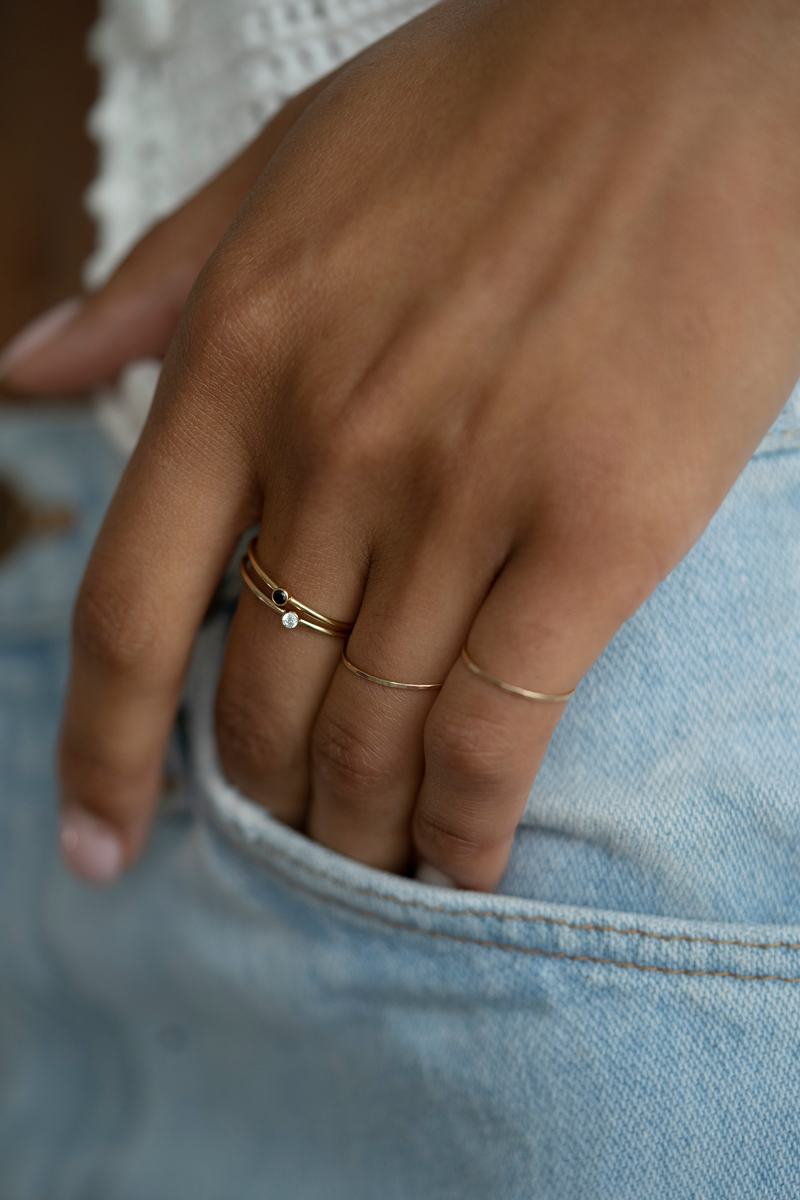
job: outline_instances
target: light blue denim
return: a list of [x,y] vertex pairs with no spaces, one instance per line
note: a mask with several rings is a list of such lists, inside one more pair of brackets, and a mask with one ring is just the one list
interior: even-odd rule
[[440,890],[350,863],[278,824],[227,786],[216,765],[209,713],[227,619],[221,612],[202,633],[170,769],[184,774],[163,807],[143,862],[115,887],[98,891],[67,876],[56,857],[52,755],[65,670],[67,614],[90,539],[121,466],[85,415],[0,413],[0,474],[12,469],[34,491],[81,505],[85,520],[72,536],[24,548],[0,570],[0,1191],[1,1200],[763,1200],[793,1200],[800,1195],[800,483],[800,406],[794,397],[697,546],[622,630],[570,703],[539,774],[498,895]]

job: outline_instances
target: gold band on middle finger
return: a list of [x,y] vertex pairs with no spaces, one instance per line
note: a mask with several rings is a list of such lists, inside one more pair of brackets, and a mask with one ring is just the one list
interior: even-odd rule
[[347,658],[344,649],[341,656],[342,663],[352,672],[361,678],[384,687],[408,690],[430,690],[439,689],[444,685],[440,683],[409,683],[390,680],[375,676],[357,667]]

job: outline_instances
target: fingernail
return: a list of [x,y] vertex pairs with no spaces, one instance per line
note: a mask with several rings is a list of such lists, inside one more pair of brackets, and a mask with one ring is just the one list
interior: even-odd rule
[[39,316],[22,329],[6,346],[0,355],[0,378],[7,376],[13,367],[51,340],[76,316],[83,306],[83,300],[79,297],[74,297],[60,303]]
[[416,872],[416,880],[433,886],[452,889],[457,886],[454,880],[431,864],[423,861],[418,866]]
[[62,853],[67,864],[76,874],[93,883],[108,883],[118,875],[123,865],[123,845],[118,833],[107,823],[81,808],[71,807],[64,815],[62,820],[61,841]]

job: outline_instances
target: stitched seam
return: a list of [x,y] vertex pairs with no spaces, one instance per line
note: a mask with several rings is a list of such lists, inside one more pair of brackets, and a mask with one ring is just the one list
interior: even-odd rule
[[800,977],[788,977],[772,974],[746,974],[729,971],[680,968],[641,964],[588,955],[581,955],[516,945],[434,930],[428,930],[361,909],[337,897],[321,897],[319,893],[309,886],[301,883],[279,870],[278,872],[289,885],[298,890],[324,900],[366,919],[399,930],[432,938],[530,956],[603,966],[608,966],[654,974],[691,977],[722,978],[748,982],[778,982],[790,984],[800,983]]
[[[755,943],[736,939],[723,939],[687,934],[664,934],[632,928],[621,928],[613,926],[570,922],[565,919],[502,913],[477,909],[455,909],[427,904],[423,901],[403,898],[360,885],[344,882],[330,872],[307,865],[288,852],[273,846],[268,846],[269,853],[286,860],[312,876],[326,880],[338,886],[350,888],[362,895],[393,902],[405,907],[417,908],[423,911],[454,917],[474,917],[560,927],[579,932],[608,933],[623,936],[634,936],[662,942],[679,942],[728,946],[763,951],[774,949],[800,950],[800,943],[778,942]],[[221,821],[223,830],[227,832],[230,827],[212,807],[212,813]],[[243,844],[252,850],[253,844],[245,838]],[[785,978],[778,976],[755,976],[754,978]],[[546,953],[528,949],[527,953]],[[350,906],[356,912],[364,911],[354,906]],[[732,976],[736,978],[752,978],[748,976]],[[306,886],[305,890],[313,892],[312,888]],[[346,903],[332,898],[337,903]]]

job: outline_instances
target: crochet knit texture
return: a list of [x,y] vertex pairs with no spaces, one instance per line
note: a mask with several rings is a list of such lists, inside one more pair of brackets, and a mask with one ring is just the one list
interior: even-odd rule
[[92,53],[102,72],[101,96],[90,117],[90,127],[100,149],[100,171],[86,198],[98,226],[98,246],[86,269],[86,282],[94,287],[105,279],[147,228],[180,205],[244,147],[287,99],[431,5],[433,0],[104,0],[102,16],[92,35]]

